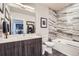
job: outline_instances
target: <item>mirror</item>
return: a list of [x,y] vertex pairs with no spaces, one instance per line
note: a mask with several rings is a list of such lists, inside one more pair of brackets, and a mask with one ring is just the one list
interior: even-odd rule
[[[34,26],[32,23],[33,27],[32,25],[33,28],[31,28],[31,32],[34,33],[35,33],[35,22],[36,21],[35,18],[36,18],[35,13],[35,4],[31,3],[7,3],[7,7],[8,6],[11,18],[11,23],[10,21],[11,26],[10,27],[11,29],[10,30],[11,32],[10,33],[11,35],[20,34],[31,34],[27,32],[30,31],[29,26],[27,23],[29,20],[29,22],[33,22],[34,24]],[[9,18],[8,13],[4,15],[6,15],[6,18]]]

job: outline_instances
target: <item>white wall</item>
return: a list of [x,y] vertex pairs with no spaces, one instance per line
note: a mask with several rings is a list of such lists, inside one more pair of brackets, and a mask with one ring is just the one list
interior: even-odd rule
[[[76,40],[79,41],[79,31],[78,30],[79,30],[79,27],[78,27],[79,26],[79,19],[78,18],[79,18],[79,4],[73,4],[72,6],[70,6],[64,9],[64,10],[58,12],[59,17],[58,20],[60,20],[57,26],[61,28],[59,30],[61,30],[63,33],[59,33],[57,35],[59,38],[68,39],[68,40]],[[71,35],[69,35],[70,33]],[[75,19],[75,18],[77,18]],[[62,21],[62,20],[64,20]],[[64,21],[64,22],[63,22]]]
[[[49,17],[48,13],[49,15],[48,7],[45,6],[40,4],[36,4],[36,32],[37,34],[42,36],[42,38],[43,42],[48,40],[48,26],[47,24],[47,28],[41,28],[40,25],[40,17],[43,17],[48,19],[48,15]],[[47,22],[48,22],[48,21],[47,20]]]

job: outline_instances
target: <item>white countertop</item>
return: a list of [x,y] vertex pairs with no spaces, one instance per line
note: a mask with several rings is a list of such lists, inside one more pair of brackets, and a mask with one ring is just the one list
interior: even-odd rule
[[58,42],[64,44],[69,44],[76,47],[79,47],[79,42],[71,41],[72,40],[61,39],[57,39],[53,41]]
[[17,41],[28,40],[36,38],[40,38],[42,37],[35,34],[22,34],[20,35],[9,35],[7,39],[1,38],[0,39],[0,43],[4,43],[13,42]]
[[69,41],[71,40],[61,39],[58,38],[56,39],[51,42],[45,42],[46,45],[50,47],[51,47],[51,50],[53,48],[57,50],[58,51],[59,51],[64,54],[71,56],[79,56],[79,42]]

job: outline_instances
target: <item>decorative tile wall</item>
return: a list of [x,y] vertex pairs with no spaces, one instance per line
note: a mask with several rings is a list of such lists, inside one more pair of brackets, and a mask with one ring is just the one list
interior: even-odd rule
[[[57,12],[57,14],[52,11],[49,12],[50,17],[49,17],[49,35],[51,35],[51,37],[53,37],[52,40],[53,38],[63,38],[63,39],[68,39],[68,40],[76,40],[79,41],[79,4],[74,4],[70,6],[65,8],[65,9],[62,10],[62,11]],[[58,17],[56,17],[55,15],[58,15]],[[54,35],[52,36],[52,35]],[[52,32],[53,32],[53,33]],[[52,34],[51,34],[52,33]],[[54,36],[54,37],[53,36]],[[49,38],[50,38],[50,37]]]

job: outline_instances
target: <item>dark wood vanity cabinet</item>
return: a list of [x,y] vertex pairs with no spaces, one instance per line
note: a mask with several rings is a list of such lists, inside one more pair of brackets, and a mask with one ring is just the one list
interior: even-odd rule
[[[21,46],[21,42],[18,41],[18,42],[4,43],[4,44],[0,44],[1,46],[0,49],[2,49],[0,51],[1,54],[0,55],[3,55],[3,56],[19,56],[22,55],[22,46]],[[1,48],[1,47],[3,47]],[[2,51],[1,51],[2,50]],[[2,52],[2,53],[1,53]]]
[[34,56],[41,56],[42,54],[42,40],[40,39],[36,39],[32,40],[24,41],[24,47],[25,51],[24,52],[25,54],[23,55]]
[[15,43],[7,43],[2,45],[4,45],[4,55],[6,56],[10,55],[8,56],[12,55],[15,55],[15,52],[12,51],[15,51]]
[[36,39],[33,39],[21,41],[13,42],[0,44],[0,56],[41,56],[42,54],[42,39],[40,38]]
[[3,56],[4,54],[4,45],[2,44],[0,44],[0,56]]

